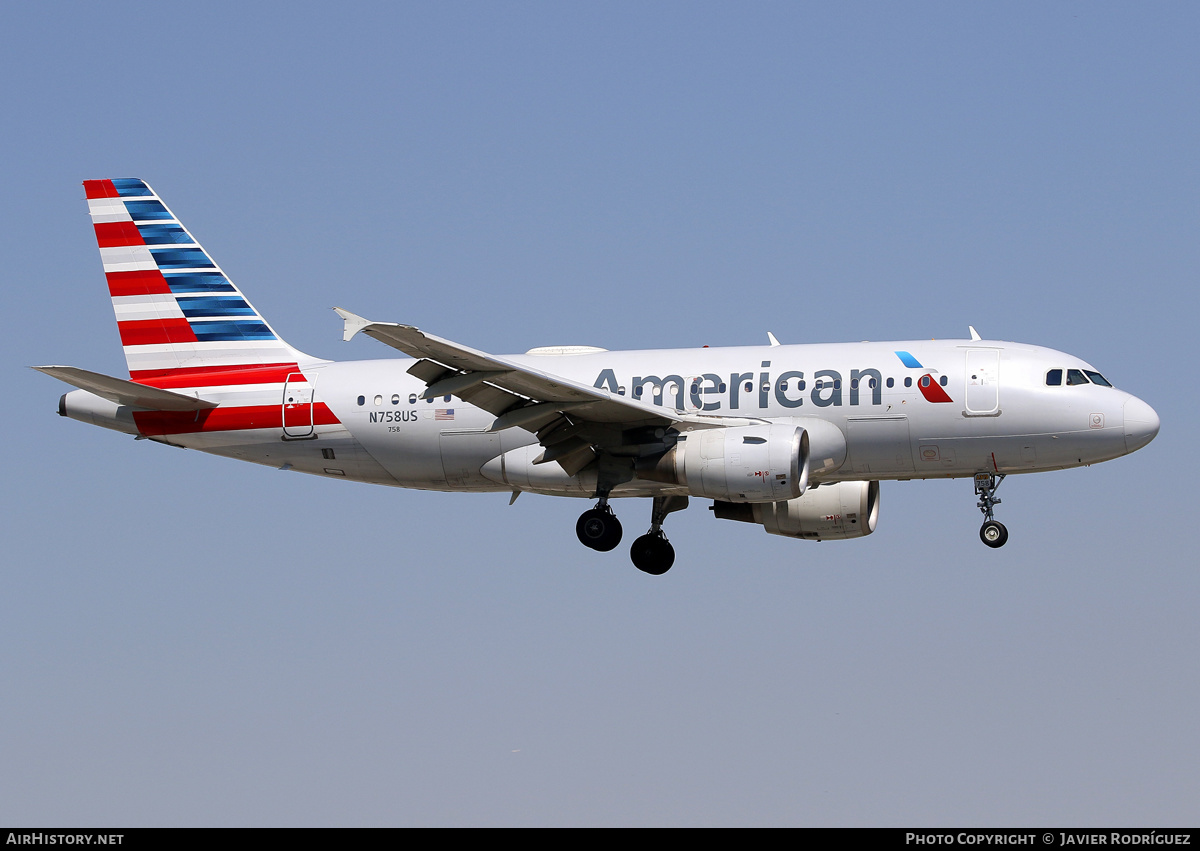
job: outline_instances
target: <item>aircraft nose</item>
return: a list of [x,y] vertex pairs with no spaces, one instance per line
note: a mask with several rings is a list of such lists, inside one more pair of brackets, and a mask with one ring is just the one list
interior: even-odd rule
[[1127,452],[1133,452],[1148,444],[1158,434],[1160,426],[1160,420],[1153,408],[1139,398],[1129,397],[1124,406],[1124,429]]

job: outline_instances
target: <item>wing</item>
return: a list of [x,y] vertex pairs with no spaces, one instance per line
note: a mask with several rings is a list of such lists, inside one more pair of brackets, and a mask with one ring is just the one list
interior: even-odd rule
[[412,326],[367,320],[340,308],[334,310],[345,320],[344,339],[349,340],[360,331],[418,360],[407,372],[427,383],[422,399],[451,394],[496,416],[490,431],[519,427],[535,433],[545,450],[536,463],[558,462],[570,476],[598,460],[615,475],[627,467],[632,478],[633,459],[665,452],[673,438],[667,432],[758,422],[753,420],[707,417],[664,408],[616,394],[428,334]]

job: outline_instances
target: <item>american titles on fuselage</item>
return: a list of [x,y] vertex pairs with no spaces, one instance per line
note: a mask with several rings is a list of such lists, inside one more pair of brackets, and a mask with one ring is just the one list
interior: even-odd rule
[[[710,412],[721,410],[724,400],[731,411],[747,408],[768,409],[774,403],[784,408],[800,408],[807,398],[816,407],[839,407],[847,397],[849,406],[867,404],[878,406],[883,404],[884,387],[891,389],[897,384],[895,377],[884,378],[879,368],[850,369],[847,391],[842,373],[833,369],[814,370],[811,390],[803,370],[788,370],[773,376],[770,361],[762,361],[759,372],[736,372],[730,374],[727,382],[722,375],[707,373],[685,377],[677,374],[633,376],[628,385],[633,398],[670,406],[670,396],[674,397],[674,408]],[[916,379],[909,375],[902,380],[903,387],[911,388],[915,382],[925,398],[932,402],[952,402],[943,388],[948,385],[948,376],[935,378],[931,372],[925,372]],[[599,372],[593,386],[624,396],[628,390],[610,367]]]

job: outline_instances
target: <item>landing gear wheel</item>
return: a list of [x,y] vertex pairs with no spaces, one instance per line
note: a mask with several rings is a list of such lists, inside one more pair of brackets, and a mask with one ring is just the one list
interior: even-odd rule
[[993,520],[989,520],[982,525],[980,531],[980,537],[984,544],[992,548],[998,548],[1004,545],[1008,539],[1008,532],[1006,528],[1002,523]]
[[634,541],[630,552],[633,563],[640,570],[652,575],[662,575],[670,569],[675,559],[674,548],[662,534],[649,533],[638,538]]
[[576,530],[580,542],[592,549],[602,552],[607,552],[619,545],[622,535],[622,527],[616,516],[606,507],[589,509],[578,518]]

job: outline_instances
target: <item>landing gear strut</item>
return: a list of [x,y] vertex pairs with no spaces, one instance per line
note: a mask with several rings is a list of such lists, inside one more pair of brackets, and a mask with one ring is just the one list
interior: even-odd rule
[[1006,474],[977,473],[974,478],[976,495],[981,496],[977,506],[984,513],[985,521],[980,529],[980,537],[984,544],[992,548],[998,548],[1004,545],[1008,539],[1008,532],[1005,526],[994,519],[994,506],[1000,504],[1002,500],[995,498],[995,493]]
[[[662,496],[653,498],[651,526],[648,532],[635,540],[630,551],[632,561],[639,570],[654,575],[661,575],[670,569],[675,559],[674,549],[662,531],[662,524],[668,514],[686,508],[688,504],[688,496]],[[596,506],[584,512],[578,519],[576,529],[580,542],[592,549],[602,552],[611,551],[619,544],[622,536],[622,527],[608,503],[608,493],[602,493]]]
[[620,542],[622,537],[622,526],[608,504],[608,498],[607,494],[600,496],[597,506],[582,513],[577,522],[576,531],[580,542],[592,549],[602,552],[612,551]]
[[630,551],[632,561],[638,569],[652,575],[662,575],[670,569],[675,559],[674,549],[663,533],[661,528],[667,514],[686,508],[688,504],[688,496],[654,497],[650,531],[635,540]]

